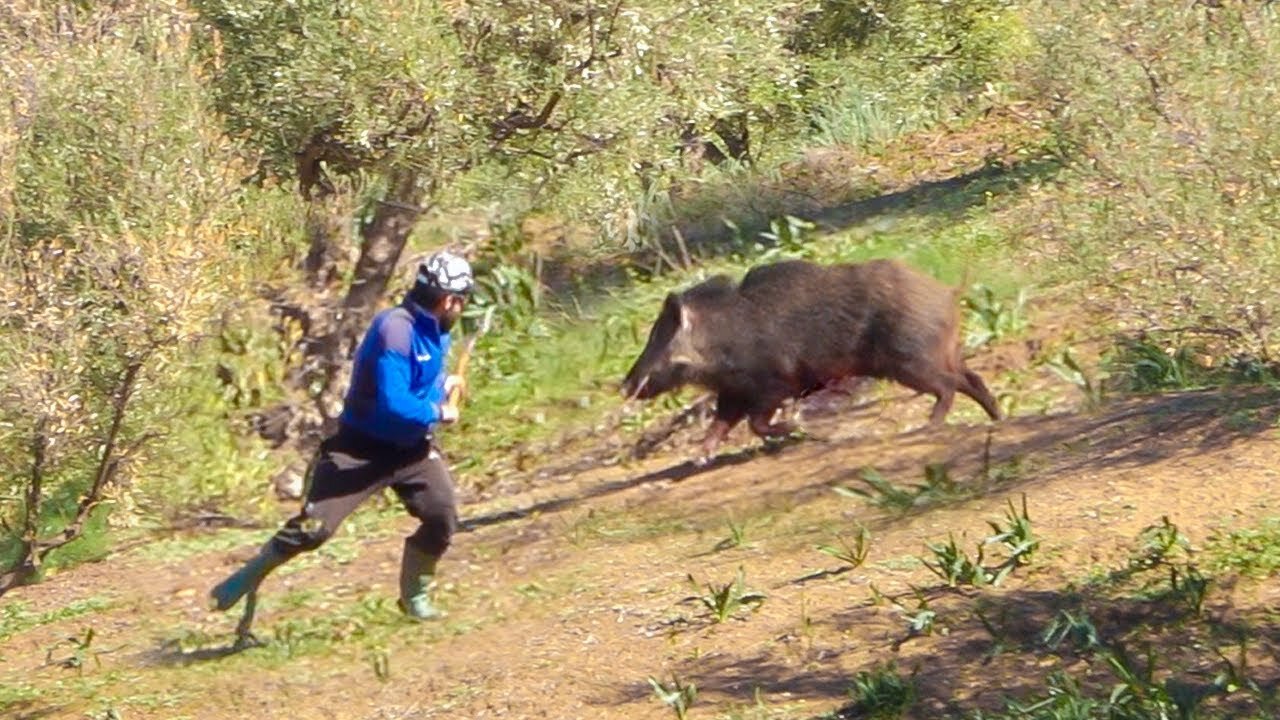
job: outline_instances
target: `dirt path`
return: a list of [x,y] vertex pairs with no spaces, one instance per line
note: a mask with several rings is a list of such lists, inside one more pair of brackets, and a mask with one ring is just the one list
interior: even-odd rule
[[[696,471],[676,449],[630,466],[615,466],[542,482],[530,491],[462,510],[470,523],[448,559],[441,598],[451,615],[444,622],[419,627],[398,618],[393,603],[400,539],[412,522],[393,515],[378,519],[384,535],[310,560],[270,580],[256,627],[268,645],[231,655],[225,651],[236,618],[203,609],[206,589],[246,556],[267,531],[245,537],[245,544],[164,561],[136,553],[85,566],[7,596],[1,609],[12,632],[0,651],[6,717],[237,718],[673,718],[656,698],[648,677],[696,683],[692,718],[812,718],[847,705],[850,678],[890,659],[915,674],[921,696],[908,717],[938,717],[941,710],[997,706],[1001,694],[1029,692],[1054,668],[1071,666],[1070,657],[1037,651],[1035,673],[1027,673],[1028,653],[999,653],[972,611],[979,601],[1001,615],[1025,647],[1089,576],[1123,567],[1141,531],[1166,516],[1197,545],[1219,526],[1241,527],[1278,512],[1280,403],[1272,392],[1240,391],[1172,395],[1117,404],[1092,414],[1076,412],[1013,418],[991,427],[961,421],[935,432],[911,432],[931,400],[901,395],[859,411],[812,419],[808,426],[821,438],[768,454],[731,448],[715,465]],[[1041,546],[1034,562],[993,588],[949,590],[921,564],[927,545],[954,537],[970,549],[1023,493]],[[863,487],[859,475],[868,465],[900,489],[922,483],[930,463],[945,463],[949,480],[898,512],[834,492],[834,486]],[[1275,584],[1243,582],[1216,590],[1207,604],[1223,615],[1250,617],[1280,600]],[[741,568],[746,589],[765,594],[763,603],[716,624],[695,597],[732,580]],[[858,522],[872,533],[867,561],[853,570],[814,547],[853,537]],[[917,608],[912,588],[925,588],[935,617],[933,634],[909,638],[902,611]],[[1263,636],[1260,666],[1274,668],[1278,638]],[[1100,627],[1126,620],[1099,617]]]

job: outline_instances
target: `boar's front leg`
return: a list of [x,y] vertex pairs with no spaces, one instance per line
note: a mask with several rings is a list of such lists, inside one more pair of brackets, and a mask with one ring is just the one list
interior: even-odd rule
[[737,397],[721,394],[716,399],[715,418],[702,443],[702,455],[694,460],[695,464],[701,466],[707,464],[715,454],[718,447],[728,434],[747,414],[747,403]]

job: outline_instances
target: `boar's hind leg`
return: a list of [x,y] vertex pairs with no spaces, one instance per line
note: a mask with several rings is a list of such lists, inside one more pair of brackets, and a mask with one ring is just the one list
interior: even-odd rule
[[783,437],[795,431],[795,425],[785,422],[773,423],[772,419],[778,408],[774,407],[769,410],[751,414],[749,421],[750,427],[757,436],[767,439]]
[[959,380],[958,376],[949,374],[936,368],[909,366],[903,368],[896,373],[895,379],[902,384],[921,393],[933,394],[937,399],[931,412],[928,425],[935,426],[942,422],[951,409]]
[[948,388],[934,394],[938,398],[930,414],[929,425],[936,426],[942,423],[952,406],[955,393],[953,389]]
[[970,397],[980,404],[992,420],[1000,420],[1000,415],[997,403],[980,376],[967,368],[962,370],[961,380],[957,389]]

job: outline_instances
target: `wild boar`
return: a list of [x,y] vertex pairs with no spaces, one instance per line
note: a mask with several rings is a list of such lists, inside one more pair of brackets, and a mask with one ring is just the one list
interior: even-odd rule
[[823,265],[801,260],[789,260],[753,267],[736,286],[730,276],[718,275],[678,293],[669,293],[649,334],[646,345],[621,384],[627,398],[648,399],[690,384],[716,393],[715,419],[703,442],[701,462],[708,461],[730,430],[746,417],[754,434],[766,439],[787,435],[795,428],[772,421],[780,404],[855,377],[887,378],[937,398],[930,416],[929,428],[943,422],[958,390],[978,402],[993,421],[1000,417],[996,402],[981,378],[965,366],[959,339],[959,313],[955,290],[897,260],[883,259],[866,262]]

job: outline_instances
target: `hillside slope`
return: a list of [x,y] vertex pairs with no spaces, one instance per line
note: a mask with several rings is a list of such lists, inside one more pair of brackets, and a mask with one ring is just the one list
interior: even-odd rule
[[[1280,589],[1225,572],[1211,582],[1201,615],[1181,609],[1176,596],[1125,586],[1123,577],[1144,529],[1166,518],[1199,549],[1221,527],[1248,527],[1273,513],[1280,476],[1277,396],[1268,390],[1187,393],[1118,402],[1090,414],[1070,407],[1066,399],[1045,415],[1008,418],[987,428],[961,406],[948,428],[918,432],[931,400],[889,387],[883,396],[850,399],[805,421],[817,438],[765,454],[744,434],[713,466],[695,471],[680,444],[639,463],[544,477],[521,494],[462,508],[467,522],[444,569],[444,623],[416,627],[393,610],[399,535],[412,525],[394,509],[358,520],[323,551],[268,580],[256,627],[264,646],[230,652],[235,616],[210,614],[202,607],[206,589],[247,555],[270,530],[222,531],[143,548],[67,572],[6,598],[2,676],[8,717],[233,718],[659,718],[672,716],[647,679],[693,683],[697,690],[689,718],[861,717],[848,694],[852,678],[892,660],[918,693],[903,717],[930,718],[1001,705],[1001,697],[1042,694],[1049,673],[1060,669],[1105,689],[1115,680],[1106,666],[1069,642],[1053,647],[1043,639],[1060,610],[1089,612],[1102,639],[1151,644],[1165,669],[1209,681],[1222,663],[1209,649],[1230,646],[1228,627],[1247,636],[1252,676],[1264,687],[1275,687],[1280,636],[1267,621]],[[997,586],[949,588],[921,563],[951,532],[969,553],[1023,495],[1040,548]],[[732,581],[740,568],[746,589],[766,595],[718,624],[697,597]],[[870,530],[868,557],[855,569],[814,548],[854,539],[857,522]],[[858,479],[869,465],[908,499],[894,510],[889,490],[860,499],[833,492],[832,487],[870,487]],[[945,463],[947,475],[910,499],[930,463]],[[1262,713],[1241,691],[1207,701]],[[934,614],[912,638],[905,615],[921,620],[921,597]],[[977,360],[978,372],[992,372],[995,353]],[[1163,583],[1168,570],[1157,566],[1148,579]],[[989,548],[988,567],[1003,556]]]

